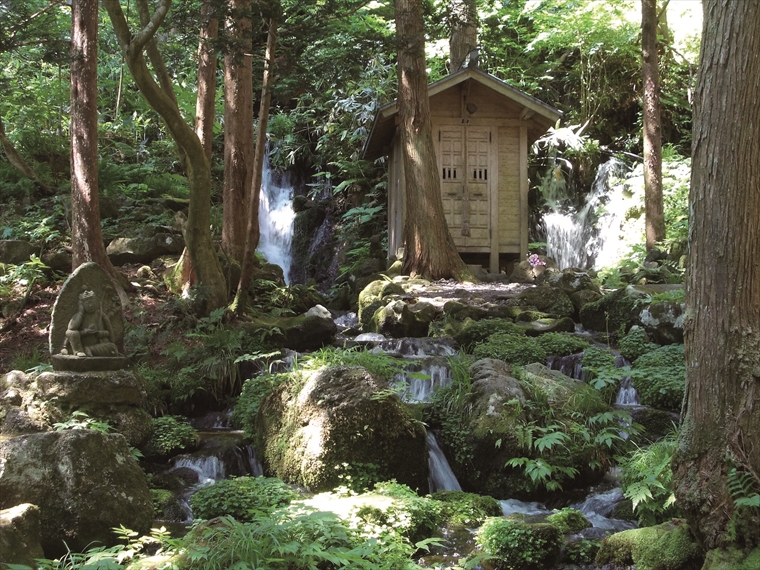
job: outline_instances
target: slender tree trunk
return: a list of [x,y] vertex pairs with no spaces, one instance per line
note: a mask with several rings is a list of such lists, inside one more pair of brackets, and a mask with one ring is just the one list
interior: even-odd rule
[[106,253],[101,231],[98,194],[98,151],[97,62],[98,26],[98,0],[75,0],[72,4],[72,29],[70,53],[71,59],[70,99],[71,166],[72,270],[86,262],[93,261],[102,267],[112,278],[123,304],[127,300],[122,284]]
[[398,66],[399,88],[398,98],[400,129],[406,189],[406,213],[403,231],[404,253],[403,271],[410,275],[420,275],[435,279],[454,277],[458,279],[471,278],[471,274],[461,259],[448,229],[444,215],[440,183],[433,140],[431,116],[427,88],[427,78],[424,45],[424,24],[420,0],[395,0],[395,15],[398,50]]
[[4,122],[0,116],[0,144],[9,162],[25,176],[35,182],[36,185],[46,193],[51,193],[55,190],[43,182],[38,176],[34,170],[23,158],[12,143],[6,136]]
[[252,185],[248,196],[246,240],[240,279],[234,303],[234,310],[239,314],[243,314],[247,307],[248,290],[251,282],[255,260],[255,252],[260,239],[259,210],[263,166],[266,149],[266,138],[271,97],[271,86],[273,79],[273,63],[277,37],[277,19],[271,18],[269,23],[259,115],[257,128],[255,152],[253,163]]
[[449,0],[449,7],[450,37],[449,41],[450,55],[450,72],[454,73],[462,67],[469,55],[477,46],[478,14],[475,0]]
[[731,517],[736,517],[737,543],[758,544],[759,508],[736,509],[728,484],[741,478],[748,488],[741,495],[760,493],[760,284],[760,147],[758,140],[760,109],[756,98],[760,85],[760,2],[705,0],[700,66],[695,98],[690,207],[690,241],[686,304],[688,308],[685,332],[687,385],[678,447],[672,463],[676,498],[693,531],[707,548],[722,546],[730,540]]
[[643,87],[643,143],[644,165],[645,203],[646,249],[652,249],[655,243],[665,238],[665,228],[662,189],[662,130],[660,110],[657,35],[658,26],[656,0],[642,0],[642,65]]
[[251,0],[230,0],[230,15],[227,23],[228,35],[231,45],[225,55],[224,93],[225,109],[225,133],[222,250],[231,258],[242,264],[246,239],[246,217],[240,214],[245,211],[248,194],[251,190],[253,167],[253,132],[252,49]]
[[176,104],[158,85],[149,71],[143,55],[144,48],[163,22],[170,5],[170,0],[161,0],[147,25],[136,34],[132,33],[122,11],[119,0],[103,0],[133,78],[141,93],[156,112],[161,116],[174,140],[182,147],[187,157],[187,177],[190,190],[190,199],[186,235],[186,245],[205,298],[207,311],[224,306],[227,300],[227,290],[225,281],[210,232],[210,208],[211,186],[210,167],[199,138],[183,118]]

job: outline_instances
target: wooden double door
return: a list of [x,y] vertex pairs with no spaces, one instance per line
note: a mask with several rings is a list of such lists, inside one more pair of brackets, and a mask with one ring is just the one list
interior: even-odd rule
[[489,251],[491,243],[491,193],[497,188],[491,166],[492,128],[487,126],[456,125],[439,125],[438,130],[438,160],[445,217],[451,234],[457,247],[464,251]]

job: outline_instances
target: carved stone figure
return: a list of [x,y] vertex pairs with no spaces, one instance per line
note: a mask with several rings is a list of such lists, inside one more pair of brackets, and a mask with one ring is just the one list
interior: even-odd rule
[[125,362],[123,355],[123,321],[122,308],[114,286],[106,272],[96,263],[88,262],[76,269],[63,285],[53,309],[49,343],[54,370],[79,372],[123,369]]
[[113,332],[108,316],[104,313],[93,290],[84,290],[79,296],[79,309],[69,322],[66,334],[66,342],[64,347],[61,351],[61,355],[73,355],[79,357],[108,356],[119,356],[117,347],[114,343]]

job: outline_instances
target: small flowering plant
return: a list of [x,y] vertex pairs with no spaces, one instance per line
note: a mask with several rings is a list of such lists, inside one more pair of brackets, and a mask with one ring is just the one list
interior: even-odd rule
[[545,266],[546,262],[541,260],[538,254],[532,253],[534,254],[529,255],[528,257],[528,261],[533,268],[535,268],[539,266]]

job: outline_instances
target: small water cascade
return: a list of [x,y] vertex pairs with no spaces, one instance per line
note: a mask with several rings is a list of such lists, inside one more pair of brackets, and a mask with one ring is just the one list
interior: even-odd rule
[[549,205],[551,210],[543,216],[543,225],[546,235],[547,255],[555,260],[561,269],[572,267],[585,268],[605,266],[611,253],[609,241],[619,232],[620,222],[624,219],[625,209],[621,210],[617,203],[624,203],[624,196],[622,190],[610,193],[610,180],[627,172],[628,168],[623,162],[614,157],[599,166],[594,182],[583,204],[578,208],[568,205],[569,200],[553,199]]
[[563,374],[571,378],[577,379],[585,382],[588,378],[588,372],[584,371],[582,366],[583,356],[583,352],[565,356],[551,356],[547,358],[547,367],[551,369],[560,371]]
[[611,518],[617,505],[625,498],[620,487],[614,487],[611,489],[590,494],[583,502],[572,506],[584,514],[594,528],[608,531],[617,532],[637,527],[635,522],[619,519]]
[[636,406],[640,404],[638,393],[632,383],[632,379],[629,375],[622,382],[617,394],[615,404],[621,406]]
[[428,461],[430,473],[429,481],[430,493],[440,490],[451,491],[462,491],[461,487],[435,437],[433,433],[428,431],[426,437],[429,455]]
[[289,277],[292,260],[291,248],[292,244],[294,213],[292,205],[293,193],[293,187],[288,173],[279,173],[271,169],[267,153],[262,170],[262,180],[260,204],[259,211],[260,239],[257,250],[271,263],[278,265],[283,269],[284,278],[286,283],[290,282]]

